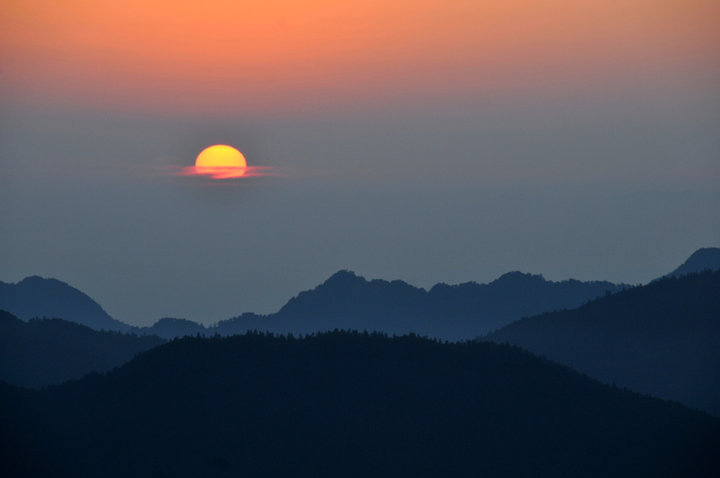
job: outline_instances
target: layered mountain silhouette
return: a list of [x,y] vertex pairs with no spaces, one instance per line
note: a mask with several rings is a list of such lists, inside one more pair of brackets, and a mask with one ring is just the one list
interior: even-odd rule
[[[232,335],[252,330],[300,334],[339,329],[372,330],[401,334],[410,332],[452,340],[470,339],[502,327],[521,318],[550,311],[575,308],[595,298],[625,289],[628,285],[599,281],[581,282],[573,279],[557,282],[547,281],[540,275],[510,272],[487,284],[471,282],[456,285],[438,284],[427,290],[410,285],[402,281],[367,280],[347,270],[338,272],[316,288],[302,292],[291,300],[276,313],[263,316],[249,312],[207,328],[185,319],[163,319],[151,327],[141,329],[139,333],[153,333],[165,338],[181,337],[185,335],[208,334]],[[720,248],[701,248],[669,275],[679,275],[706,270],[720,270]]]
[[488,335],[488,340],[518,345],[534,353],[543,355],[603,381],[660,397],[675,400],[720,416],[720,276],[720,270],[666,278],[595,300],[574,310],[561,311],[525,318]]
[[601,281],[585,282],[570,280],[559,282],[546,281],[542,276],[514,272],[508,273],[488,284],[466,283],[457,285],[437,284],[428,291],[410,285],[402,281],[367,280],[349,271],[340,271],[313,290],[302,292],[274,314],[261,318],[257,316],[243,316],[218,323],[218,331],[229,329],[240,332],[254,329],[282,333],[303,334],[336,329],[377,330],[395,334],[414,333],[451,340],[469,339],[509,323],[521,317],[549,310],[574,307],[603,294],[619,290],[624,286]]
[[[597,297],[628,288],[606,282],[546,281],[542,276],[511,272],[488,284],[437,285],[427,291],[400,281],[367,280],[348,271],[340,271],[316,288],[299,294],[276,313],[265,316],[249,313],[206,327],[186,319],[164,318],[151,327],[131,327],[109,317],[98,304],[78,290],[57,280],[30,277],[17,284],[0,283],[0,302],[24,313],[26,318],[36,316],[60,316],[75,321],[75,317],[98,328],[132,331],[136,335],[155,335],[167,339],[189,335],[236,335],[252,330],[304,334],[337,329],[378,330],[393,334],[414,333],[448,339],[468,339],[510,323],[520,317],[531,317],[489,336],[491,340],[511,342],[556,359],[602,380],[671,399],[720,415],[720,396],[708,374],[718,370],[714,344],[718,343],[715,321],[693,326],[696,322],[685,302],[693,302],[693,286],[683,286],[684,281],[665,283],[662,294],[641,294],[642,288],[621,294],[622,303],[613,295],[595,301],[576,311],[565,311],[532,317],[545,311],[575,307]],[[100,334],[57,320],[33,321],[25,326],[5,313],[1,323],[5,367],[0,379],[33,387],[49,385],[122,364],[138,352],[160,342],[156,337],[145,342],[135,337],[121,337],[116,334]],[[705,248],[697,251],[670,276],[713,268],[719,248]],[[664,335],[659,337],[654,317],[665,317]],[[657,305],[674,300],[675,307],[663,307],[655,314]],[[713,297],[713,287],[705,288],[706,297]],[[554,324],[563,316],[562,326]],[[651,282],[652,291],[660,287]],[[706,314],[718,313],[711,309]]]
[[670,403],[604,385],[568,369],[509,346],[486,343],[442,343],[410,336],[389,339],[378,334],[330,333],[299,339],[253,334],[223,338],[184,338],[149,350],[118,369],[41,391],[31,391],[0,384],[0,463],[4,476],[103,477],[152,476],[194,477],[257,476],[381,476],[588,477],[715,476],[720,466],[720,420]]
[[692,254],[685,262],[667,276],[673,276],[678,277],[686,274],[705,271],[706,270],[720,270],[720,248],[701,248]]
[[312,290],[306,291],[293,298],[276,313],[264,316],[248,313],[207,327],[185,319],[165,318],[150,327],[134,327],[113,319],[94,301],[78,290],[58,280],[30,277],[17,284],[0,283],[0,307],[26,320],[35,317],[60,317],[99,330],[113,330],[143,334],[154,334],[167,339],[197,334],[228,335],[254,330],[300,334],[339,329],[376,330],[399,334],[411,332],[451,340],[469,339],[505,325],[521,317],[546,311],[574,307],[606,293],[620,290],[625,286],[603,281],[582,282],[575,280],[556,282],[546,280],[540,275],[510,272],[487,284],[471,282],[457,285],[437,284],[428,291],[410,285],[402,281],[368,280],[343,269]]
[[139,353],[165,342],[156,336],[137,336],[111,332],[96,331],[82,325],[59,319],[35,319],[25,322],[4,311],[0,311],[0,380],[16,385],[28,387],[42,387],[61,383],[71,379],[76,379],[92,372],[103,372],[121,365]]
[[47,279],[36,276],[30,276],[15,284],[0,281],[0,310],[5,310],[24,320],[43,317],[62,318],[98,330],[131,331],[133,327],[117,320],[108,315],[99,304],[82,292],[65,283],[55,279]]

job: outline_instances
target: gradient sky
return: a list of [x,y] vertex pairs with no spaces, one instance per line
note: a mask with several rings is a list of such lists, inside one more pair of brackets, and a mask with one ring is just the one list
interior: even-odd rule
[[[0,7],[0,278],[12,282],[32,274],[63,279],[94,297],[114,318],[143,326],[167,315],[209,323],[248,311],[273,312],[298,291],[317,285],[338,269],[348,268],[368,277],[397,278],[425,288],[436,282],[489,281],[510,270],[541,273],[554,281],[571,277],[642,283],[670,271],[698,247],[720,245],[720,2],[706,0],[388,1],[93,1],[7,0]],[[228,143],[243,151],[250,165],[274,167],[275,175],[219,184],[172,174],[192,164],[198,152],[213,143]]]

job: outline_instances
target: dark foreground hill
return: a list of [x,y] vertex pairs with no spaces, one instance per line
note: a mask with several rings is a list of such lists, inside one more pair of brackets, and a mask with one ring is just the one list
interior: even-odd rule
[[716,476],[720,466],[720,421],[709,416],[671,403],[602,385],[573,371],[508,346],[485,343],[444,344],[414,337],[386,338],[377,334],[330,333],[304,339],[276,338],[256,334],[215,339],[185,338],[154,348],[104,376],[97,375],[39,392],[0,386],[0,462],[5,476],[108,477],[342,476],[347,477],[387,476],[582,477]]
[[0,310],[0,380],[16,385],[30,387],[41,387],[79,378],[91,372],[107,371],[128,361],[137,354],[165,342],[156,336],[145,336],[141,337],[113,332],[100,332],[78,324],[58,319],[35,319],[25,322],[6,312]]
[[676,277],[666,278],[593,301],[575,310],[555,312],[523,319],[487,336],[489,340],[514,344],[562,363],[603,381],[660,397],[675,400],[720,416],[720,271],[707,272]]
[[52,317],[65,319],[98,330],[108,330],[128,332],[134,328],[117,320],[108,315],[97,302],[79,290],[65,283],[55,279],[47,279],[36,276],[30,276],[17,283],[7,283],[0,281],[0,310],[6,310],[22,320],[41,317]]

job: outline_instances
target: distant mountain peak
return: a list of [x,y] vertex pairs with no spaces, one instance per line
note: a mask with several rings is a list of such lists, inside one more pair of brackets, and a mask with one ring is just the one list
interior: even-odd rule
[[335,273],[327,279],[324,283],[324,285],[331,284],[350,284],[362,282],[367,282],[366,279],[358,275],[352,271],[346,269],[342,269]]
[[89,327],[98,330],[131,331],[132,327],[113,318],[95,301],[81,291],[60,280],[32,275],[15,284],[0,282],[0,308],[7,310],[21,319],[26,320],[37,317],[63,318]]
[[39,283],[44,281],[51,282],[59,283],[60,281],[56,279],[50,278],[44,278],[40,276],[36,275],[33,275],[26,277],[19,282],[17,283],[20,284],[24,284]]
[[187,319],[179,318],[166,317],[158,320],[150,327],[144,328],[143,331],[147,333],[156,335],[162,338],[167,339],[189,335],[203,334],[206,332],[206,328],[202,325]]
[[38,288],[42,288],[46,290],[50,290],[67,289],[69,292],[71,288],[73,294],[81,295],[85,295],[84,293],[76,289],[64,282],[54,278],[47,278],[36,275],[31,275],[16,283],[17,286]]
[[697,250],[681,265],[667,276],[680,276],[692,273],[701,272],[705,270],[716,270],[720,269],[720,248],[714,247],[706,247]]
[[165,317],[160,319],[153,325],[164,324],[187,324],[198,325],[198,324],[188,319],[183,318]]
[[509,284],[523,282],[545,282],[543,275],[539,274],[534,274],[526,273],[518,271],[512,271],[504,274],[499,277],[495,280],[490,283],[493,284],[502,284],[504,283]]

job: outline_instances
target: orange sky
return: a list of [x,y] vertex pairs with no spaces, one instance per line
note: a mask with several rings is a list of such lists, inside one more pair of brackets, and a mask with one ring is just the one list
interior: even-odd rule
[[662,71],[706,68],[717,72],[720,40],[720,2],[709,0],[502,0],[424,0],[406,1],[268,0],[248,2],[235,0],[125,0],[121,2],[97,0],[6,0],[0,7],[0,52],[4,66],[0,72],[0,95],[23,101],[111,105],[173,109],[274,108],[306,102],[349,103],[400,96],[461,95],[520,87],[537,82],[587,78],[638,71]]

